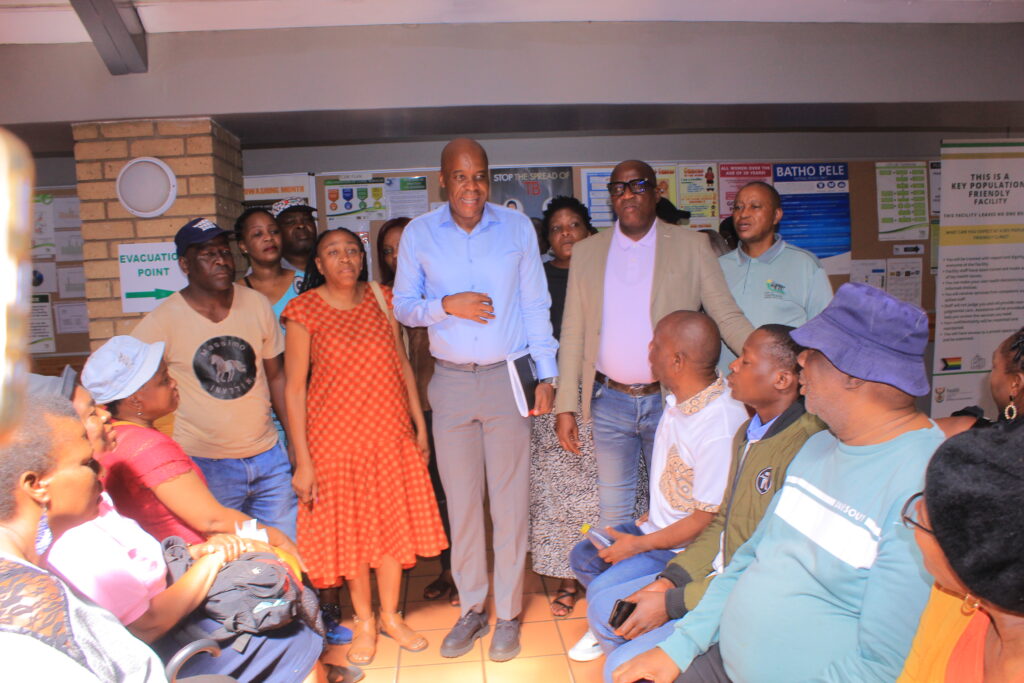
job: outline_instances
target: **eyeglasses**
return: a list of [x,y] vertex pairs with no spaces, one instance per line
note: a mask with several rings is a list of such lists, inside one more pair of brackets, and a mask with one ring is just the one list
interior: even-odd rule
[[920,530],[930,535],[934,535],[934,531],[924,525],[916,519],[917,515],[917,501],[923,497],[924,491],[916,493],[907,500],[901,511],[901,520],[904,526],[912,531],[915,528]]
[[607,185],[608,192],[613,197],[617,197],[623,195],[627,186],[633,194],[642,194],[653,190],[655,186],[654,182],[648,179],[642,178],[639,178],[624,182],[609,182]]

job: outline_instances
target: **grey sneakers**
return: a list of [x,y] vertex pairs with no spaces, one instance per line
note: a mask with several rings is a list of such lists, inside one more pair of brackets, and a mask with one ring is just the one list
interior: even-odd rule
[[[458,657],[467,653],[473,648],[475,641],[490,632],[486,613],[471,612],[461,617],[444,639],[441,646],[441,656],[448,658]],[[496,662],[504,662],[512,659],[520,653],[520,625],[519,618],[509,620],[497,619],[488,654],[489,658]]]
[[504,662],[512,659],[520,653],[520,623],[518,617],[511,620],[498,619],[495,628],[488,654],[491,660],[497,662]]
[[462,656],[471,650],[476,640],[489,632],[486,613],[481,613],[470,611],[459,619],[455,625],[443,640],[440,651],[443,657],[450,658]]

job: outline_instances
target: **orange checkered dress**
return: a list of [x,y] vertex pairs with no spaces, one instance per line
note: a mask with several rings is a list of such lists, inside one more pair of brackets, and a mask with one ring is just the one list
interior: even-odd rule
[[[388,320],[367,286],[360,304],[345,312],[328,305],[314,289],[291,300],[281,316],[302,324],[309,331],[311,372],[307,396],[307,438],[318,486],[318,501],[312,506],[299,505],[297,541],[313,584],[320,589],[339,585],[343,577],[353,577],[362,563],[377,567],[384,556],[393,557],[406,567],[414,565],[417,556],[437,556],[447,545],[426,465],[417,447],[399,358]],[[386,303],[391,307],[391,289],[383,287]]]

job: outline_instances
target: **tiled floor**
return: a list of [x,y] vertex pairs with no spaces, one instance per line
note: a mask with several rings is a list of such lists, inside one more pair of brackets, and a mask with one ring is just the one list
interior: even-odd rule
[[[422,601],[422,590],[440,573],[437,560],[423,560],[408,573],[403,591],[404,608],[407,622],[429,640],[430,646],[424,652],[412,653],[401,650],[387,637],[379,637],[375,661],[364,669],[366,673],[365,683],[569,683],[600,683],[604,658],[585,664],[570,661],[565,653],[586,630],[586,600],[582,599],[568,618],[554,618],[548,607],[548,590],[553,596],[559,580],[543,579],[528,569],[525,585],[521,654],[509,662],[493,663],[486,656],[490,635],[479,640],[471,652],[459,658],[447,659],[440,656],[439,649],[443,637],[458,618],[460,610],[444,601]],[[324,660],[339,664],[347,663],[345,656],[348,646],[330,647]],[[346,625],[351,626],[351,609],[345,608]],[[347,592],[343,589],[343,601],[347,601]],[[495,618],[489,604],[492,624]]]

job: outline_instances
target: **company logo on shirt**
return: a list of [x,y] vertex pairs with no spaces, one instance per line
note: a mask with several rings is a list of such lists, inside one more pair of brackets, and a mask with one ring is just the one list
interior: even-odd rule
[[784,297],[786,293],[786,286],[782,283],[772,280],[767,280],[765,283],[766,287],[765,298],[775,298],[780,299]]
[[759,494],[766,494],[771,489],[773,468],[769,466],[761,470],[757,475],[755,479],[755,487]]
[[203,389],[212,397],[223,400],[236,399],[248,393],[255,383],[257,375],[256,355],[250,344],[243,339],[232,336],[222,336],[209,339],[198,347],[193,359],[193,370]]

